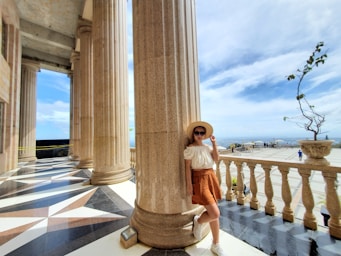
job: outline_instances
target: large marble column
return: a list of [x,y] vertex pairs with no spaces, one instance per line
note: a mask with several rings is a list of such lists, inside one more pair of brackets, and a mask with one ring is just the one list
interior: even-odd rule
[[21,75],[21,64],[22,60],[21,41],[20,31],[19,27],[13,24],[7,24],[8,37],[7,44],[8,49],[7,54],[7,61],[9,65],[9,96],[8,103],[9,103],[5,109],[5,113],[4,146],[4,151],[5,159],[0,159],[5,161],[0,164],[5,166],[4,170],[11,170],[17,168],[18,160],[19,135],[20,105],[20,91],[21,83],[20,79]]
[[186,128],[190,121],[200,120],[200,108],[198,74],[195,10],[195,0],[173,0],[147,1],[133,0],[134,67],[135,95],[136,163],[136,182],[137,192],[134,212],[131,219],[131,226],[137,230],[139,240],[146,244],[159,248],[181,248],[196,242],[192,232],[192,220],[195,214],[203,210],[201,206],[191,204],[191,197],[186,194],[185,168],[184,164],[183,151],[187,143]]
[[69,149],[68,155],[69,159],[72,159],[74,154],[73,151],[73,130],[73,73],[74,72],[70,71],[68,72],[68,76],[70,80],[70,86],[69,111],[70,115],[69,113]]
[[80,65],[81,97],[80,126],[81,130],[80,151],[80,160],[77,168],[85,169],[89,169],[93,168],[93,134],[94,130],[93,125],[94,123],[93,103],[93,71],[92,38],[92,29],[91,22],[82,19],[79,23],[78,32],[80,40]]
[[19,155],[18,157],[20,162],[24,162],[36,160],[36,94],[36,89],[37,71],[39,71],[39,64],[35,62],[28,60],[22,59],[21,78],[20,114],[19,135]]
[[72,142],[72,160],[79,160],[80,150],[80,139],[81,135],[80,126],[80,122],[81,92],[81,88],[80,65],[80,56],[79,52],[72,52],[71,60],[73,67],[72,91],[71,93],[72,101],[71,107],[72,109],[71,124],[70,139],[72,138],[71,144]]
[[132,172],[130,166],[129,129],[128,90],[127,55],[126,16],[126,1],[116,0],[93,0],[93,31],[94,53],[94,110],[95,114],[94,127],[94,168],[91,179],[91,184],[101,185],[117,183],[128,180],[132,177]]

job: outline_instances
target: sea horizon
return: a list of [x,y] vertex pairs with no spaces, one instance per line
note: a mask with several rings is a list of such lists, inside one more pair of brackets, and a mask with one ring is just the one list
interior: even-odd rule
[[[221,138],[217,137],[217,144],[220,146],[228,148],[231,144],[242,144],[251,142],[252,143],[256,143],[256,142],[260,145],[264,143],[272,144],[270,143],[272,143],[280,145],[285,146],[285,145],[293,147],[294,146],[298,146],[298,141],[304,139],[309,139],[311,138],[293,137],[284,137],[262,136],[245,136],[243,137],[225,137]],[[327,138],[330,140],[334,140],[334,145],[337,144],[341,143],[341,138],[336,138],[331,137]],[[130,142],[130,147],[135,147],[135,140],[131,139]],[[208,144],[210,140],[205,140],[205,143]]]

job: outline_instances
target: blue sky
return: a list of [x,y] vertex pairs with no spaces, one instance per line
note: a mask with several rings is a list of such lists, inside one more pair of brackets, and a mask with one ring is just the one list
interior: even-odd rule
[[[328,56],[327,62],[308,75],[305,81],[306,94],[319,111],[327,115],[323,131],[330,137],[341,137],[341,29],[341,2],[337,0],[312,0],[308,1],[286,0],[271,1],[265,0],[252,1],[212,0],[197,0],[197,26],[201,105],[201,119],[213,124],[216,137],[291,137],[312,138],[312,134],[308,133],[294,123],[282,121],[284,116],[295,116],[299,114],[295,97],[296,82],[286,82],[286,76],[301,68],[317,43],[324,40]],[[43,70],[38,75],[37,128],[37,139],[69,138],[69,80],[66,75]],[[128,50],[129,100],[130,110],[129,115],[130,127],[134,126],[133,70],[131,1],[128,1]]]

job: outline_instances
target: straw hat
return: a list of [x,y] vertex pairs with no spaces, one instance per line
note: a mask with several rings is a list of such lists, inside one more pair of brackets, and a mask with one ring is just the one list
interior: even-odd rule
[[204,139],[206,139],[210,137],[213,133],[213,128],[209,123],[202,121],[197,121],[190,124],[187,129],[187,135],[191,140],[194,128],[198,127],[199,126],[204,127],[206,129],[206,133],[204,137]]

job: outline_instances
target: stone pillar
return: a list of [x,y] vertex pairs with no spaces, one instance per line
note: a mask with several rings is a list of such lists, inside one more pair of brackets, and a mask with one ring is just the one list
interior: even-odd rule
[[94,108],[95,114],[94,131],[94,169],[91,179],[91,184],[101,185],[117,183],[128,180],[132,177],[132,172],[130,166],[129,130],[128,87],[127,58],[126,13],[126,1],[114,0],[93,0],[93,31],[94,53]]
[[167,1],[147,1],[133,0],[134,65],[135,99],[136,158],[136,180],[137,192],[134,212],[131,219],[131,226],[137,230],[139,241],[157,248],[178,248],[187,246],[196,242],[192,232],[192,221],[195,214],[202,211],[203,207],[191,204],[191,197],[186,194],[185,169],[183,151],[188,141],[186,137],[186,129],[189,123],[196,120],[200,120],[200,107],[198,73],[195,12],[195,0],[185,1],[181,0]]
[[69,124],[69,150],[68,155],[69,159],[73,159],[73,154],[74,156],[73,149],[74,144],[73,141],[73,73],[74,72],[70,71],[68,72],[68,76],[70,80],[70,94],[69,103],[70,101],[69,108],[69,114],[70,112],[69,119],[70,123]]
[[72,91],[71,93],[72,101],[70,114],[72,112],[71,120],[71,124],[72,128],[70,132],[70,139],[72,138],[72,149],[72,160],[79,160],[80,152],[80,139],[81,135],[80,126],[80,111],[81,103],[80,105],[81,93],[81,88],[80,65],[80,56],[79,52],[72,52],[71,60],[73,67]]
[[[20,109],[20,91],[21,83],[20,79],[21,75],[21,64],[22,60],[21,43],[20,29],[16,26],[10,23],[7,27],[8,34],[7,32],[8,39],[7,46],[7,57],[6,59],[9,65],[9,97],[8,104],[5,108],[5,112],[4,145],[4,151],[5,159],[0,159],[0,160],[5,160],[5,164],[1,161],[0,166],[5,166],[4,170],[11,170],[18,167],[18,162],[19,132]],[[1,79],[5,79],[3,76]]]
[[81,94],[80,129],[81,133],[80,148],[80,161],[77,168],[84,169],[89,169],[93,168],[93,120],[94,116],[93,109],[93,69],[92,42],[91,23],[82,19],[79,23],[78,32],[80,40],[80,68]]
[[32,161],[36,160],[36,98],[36,85],[37,71],[39,71],[39,64],[35,62],[23,59],[22,61],[21,76],[21,83],[20,106],[20,113],[19,136],[19,155],[18,157],[20,162]]

